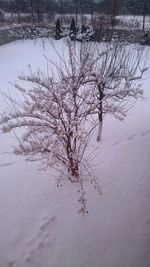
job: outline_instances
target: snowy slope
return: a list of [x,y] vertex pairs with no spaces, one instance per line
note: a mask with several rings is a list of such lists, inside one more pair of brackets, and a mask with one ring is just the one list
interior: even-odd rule
[[[93,140],[96,152],[92,162],[103,186],[103,193],[100,197],[91,185],[86,186],[87,191],[89,214],[84,218],[77,213],[79,207],[77,190],[76,185],[66,184],[61,188],[57,188],[51,172],[39,172],[37,163],[25,163],[23,159],[5,152],[11,151],[10,145],[13,145],[16,141],[13,135],[0,135],[0,267],[127,267],[150,267],[150,214],[149,210],[150,196],[150,91],[149,87],[150,81],[150,69],[143,81],[145,100],[136,104],[124,122],[119,122],[111,118],[107,118],[104,125],[102,142],[98,144]],[[46,62],[42,55],[48,55],[55,60],[56,56],[47,41],[44,50],[42,44],[39,40],[35,46],[33,41],[17,42],[0,47],[0,91],[9,91],[14,94],[12,85],[8,83],[16,80],[16,76],[22,71],[26,71],[29,63],[35,68],[46,69]],[[6,107],[6,103],[1,96],[0,101],[0,112]],[[55,43],[58,50],[61,46],[61,40]]]

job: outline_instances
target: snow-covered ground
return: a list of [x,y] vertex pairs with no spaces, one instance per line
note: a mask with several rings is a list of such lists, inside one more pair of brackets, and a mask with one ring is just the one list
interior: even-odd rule
[[[150,91],[149,87],[150,81],[150,69],[143,81],[145,99],[137,103],[123,123],[109,117],[105,120],[103,132],[103,141],[99,144],[93,139],[96,154],[92,161],[103,187],[103,193],[100,197],[91,185],[86,185],[87,193],[89,214],[84,218],[77,212],[79,208],[78,195],[76,185],[66,184],[61,188],[57,188],[56,184],[51,172],[39,172],[37,163],[25,163],[24,160],[8,153],[16,140],[13,135],[0,135],[0,267],[99,267],[150,267],[150,210],[149,206],[150,200]],[[33,41],[20,41],[0,47],[0,92],[8,91],[13,94],[14,88],[9,82],[17,81],[17,75],[22,71],[27,71],[29,63],[34,69],[39,67],[46,70],[46,62],[43,55],[47,55],[54,60],[56,56],[47,40],[44,51],[42,41],[37,41],[35,45]],[[0,112],[6,108],[6,103],[0,96]],[[55,41],[55,46],[59,50],[63,41]]]

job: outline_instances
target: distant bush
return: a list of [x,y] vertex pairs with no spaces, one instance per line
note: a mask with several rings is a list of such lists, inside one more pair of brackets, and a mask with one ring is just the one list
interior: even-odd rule
[[92,41],[94,38],[94,33],[93,29],[88,26],[86,26],[83,24],[78,30],[76,36],[76,40],[81,41],[81,42],[84,41],[89,42],[87,41]]

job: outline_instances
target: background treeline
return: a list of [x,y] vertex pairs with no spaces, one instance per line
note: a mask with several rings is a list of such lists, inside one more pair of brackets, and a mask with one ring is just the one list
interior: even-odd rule
[[69,13],[76,13],[81,14],[79,13],[90,14],[96,12],[102,13],[106,13],[110,14],[114,8],[118,14],[122,14],[143,15],[143,13],[145,13],[150,16],[150,0],[0,0],[0,9],[4,10],[5,12],[22,13],[27,13],[31,12],[35,13],[39,15],[45,13],[60,13],[64,14]]

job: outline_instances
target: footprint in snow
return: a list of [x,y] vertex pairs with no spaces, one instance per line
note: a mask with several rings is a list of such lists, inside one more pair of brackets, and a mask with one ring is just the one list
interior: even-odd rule
[[148,130],[144,132],[140,135],[144,136],[150,134],[150,130]]
[[115,146],[121,143],[122,141],[123,140],[118,140],[120,141],[115,141],[117,142],[113,143],[113,146]]
[[25,263],[26,262],[28,263],[33,260],[32,259],[34,254],[37,254],[52,243],[56,240],[55,231],[54,227],[56,223],[57,219],[57,217],[56,216],[52,216],[50,217],[44,217],[42,220],[41,224],[38,229],[34,236],[27,242],[27,249],[23,254]]
[[127,138],[127,140],[131,140],[137,135],[133,134]]
[[12,165],[16,163],[14,162],[7,162],[9,163],[0,164],[0,168],[3,167],[7,167]]

